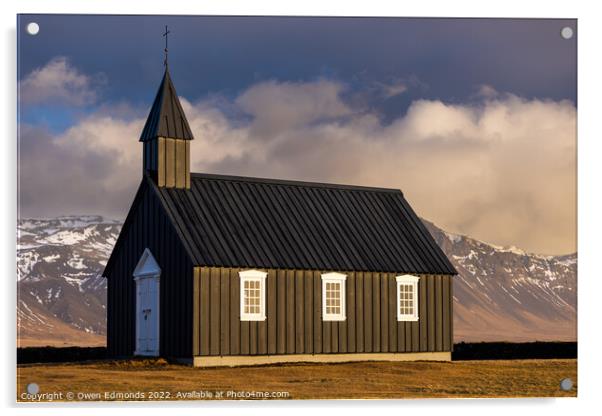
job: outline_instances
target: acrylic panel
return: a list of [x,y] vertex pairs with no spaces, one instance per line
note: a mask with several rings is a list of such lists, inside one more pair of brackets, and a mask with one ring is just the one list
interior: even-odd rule
[[18,15],[18,60],[17,401],[194,400],[219,399],[388,399],[456,397],[573,397],[577,395],[577,215],[576,210],[577,20],[545,19],[88,15]]

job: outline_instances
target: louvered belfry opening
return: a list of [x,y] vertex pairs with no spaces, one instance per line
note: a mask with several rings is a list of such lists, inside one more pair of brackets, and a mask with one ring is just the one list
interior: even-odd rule
[[155,181],[159,187],[190,189],[190,141],[194,138],[172,81],[167,66],[164,75],[140,138],[143,145],[143,170],[148,172]]

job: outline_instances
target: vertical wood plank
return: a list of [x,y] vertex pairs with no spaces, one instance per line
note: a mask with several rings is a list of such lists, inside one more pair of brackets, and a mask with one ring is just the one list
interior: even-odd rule
[[[250,355],[250,321],[244,321],[240,320],[240,316],[239,314],[240,330],[240,354],[245,355]],[[240,275],[238,270],[237,274],[239,275],[238,283],[239,281],[239,309],[241,315],[243,311],[240,311]]]
[[[322,315],[322,349],[324,353],[330,353],[331,351],[332,342],[331,338],[332,332],[332,326],[331,321],[325,321]],[[323,291],[322,289],[324,284],[320,275],[320,291],[323,296]],[[322,304],[323,304],[324,300],[322,298]],[[323,311],[322,305],[321,306]]]
[[287,319],[286,315],[287,311],[286,306],[286,271],[282,270],[277,270],[277,312],[277,353],[282,354],[286,353],[286,325]]
[[211,355],[219,355],[220,351],[220,272],[219,268],[212,267],[210,270],[210,285],[211,291],[210,300],[211,310],[210,314],[211,320],[211,333],[210,338],[211,342],[210,349]]
[[436,335],[435,310],[435,304],[436,300],[435,291],[435,283],[433,275],[428,275],[427,286],[427,302],[428,310],[427,315],[428,323],[427,321],[428,329],[428,351],[435,351],[436,349],[435,339]]
[[443,347],[443,332],[442,291],[442,281],[441,276],[436,276],[435,285],[435,299],[436,319],[436,351],[442,351]]
[[322,352],[325,353],[330,353],[331,351],[332,342],[331,338],[332,330],[332,322],[330,321],[324,321],[323,319],[322,324]]
[[305,271],[303,274],[304,296],[304,311],[305,315],[304,320],[305,325],[304,330],[305,345],[304,347],[305,353],[313,353],[313,272],[309,271]]
[[167,138],[165,139],[165,159],[166,163],[165,182],[166,187],[175,187],[175,140]]
[[372,307],[373,305],[372,314],[373,339],[372,352],[381,352],[381,329],[380,304],[381,300],[380,285],[380,273],[372,273],[372,300],[373,298]]
[[428,342],[427,319],[427,276],[422,275],[419,280],[418,294],[419,302],[419,331],[420,343],[419,350],[425,352],[423,351],[428,351]]
[[229,268],[221,268],[220,271],[220,341],[220,355],[230,355],[230,306],[229,302],[230,298],[230,284]]
[[190,142],[188,139],[185,143],[185,185],[186,189],[190,189]]
[[245,355],[250,355],[250,321],[240,321],[240,354]]
[[313,291],[313,333],[314,349],[314,353],[320,353],[323,351],[322,338],[322,318],[321,305],[322,299],[321,284],[321,280],[320,273],[316,271],[311,273],[312,277]]
[[[404,321],[397,321],[397,351],[400,352],[406,352],[405,345],[405,340],[406,334],[405,328],[406,322]],[[396,301],[396,308],[398,307]],[[396,311],[397,313],[397,308]]]
[[192,351],[194,357],[200,355],[200,320],[201,316],[200,303],[200,267],[194,267],[193,270],[193,336],[193,344]]
[[364,350],[366,352],[372,352],[373,331],[372,318],[372,273],[368,272],[363,273],[364,285],[363,284],[364,292],[363,296],[364,300]]
[[186,177],[185,173],[186,165],[186,141],[182,140],[175,140],[175,186],[178,188],[186,188]]
[[287,347],[286,352],[291,354],[295,352],[295,304],[295,274],[294,270],[286,270],[286,299],[287,311],[286,315],[287,321]]
[[390,317],[388,311],[388,296],[389,294],[387,281],[388,283],[387,275],[383,272],[380,277],[381,292],[381,301],[380,299],[381,307],[381,352],[388,352],[389,348],[388,336],[389,334],[389,325]]
[[388,286],[388,292],[389,314],[390,321],[389,328],[389,352],[398,352],[397,335],[397,329],[398,325],[397,316],[397,301],[396,284],[394,275],[390,273],[387,274]]
[[249,325],[249,354],[252,355],[256,355],[258,351],[258,339],[259,325],[258,321],[248,321]]
[[345,285],[345,290],[342,295],[344,300],[345,308],[343,312],[346,318],[344,321],[338,322],[337,327],[338,334],[337,335],[337,351],[340,353],[345,353],[348,351],[347,330],[347,320],[349,319],[348,314],[349,309],[347,305],[347,298],[348,284],[346,280]]
[[304,295],[303,272],[299,270],[294,271],[295,295],[295,353],[304,353],[304,309],[303,311],[304,303]]
[[165,165],[166,161],[165,152],[165,139],[159,136],[158,141],[158,161],[157,168],[158,186],[165,186],[165,178],[166,170]]
[[267,317],[268,300],[269,294],[268,287],[270,272],[268,269],[264,284],[265,296],[265,303],[264,307],[267,309],[263,312],[266,314],[266,319],[262,321],[257,321],[257,354],[263,355],[267,354],[268,348],[268,326]]
[[149,145],[151,149],[151,160],[152,170],[157,171],[158,165],[158,139],[156,143],[149,142]]
[[405,351],[407,352],[411,352],[412,350],[412,322],[410,321],[406,321],[404,326],[405,334]]
[[355,290],[355,272],[350,272],[347,277],[347,343],[347,352],[356,352],[356,313]]
[[277,270],[270,270],[266,279],[267,290],[266,294],[267,312],[268,336],[268,354],[276,354],[277,350],[277,283]]
[[449,320],[450,312],[449,314],[450,304],[450,293],[449,286],[450,280],[449,276],[441,276],[442,282],[442,298],[443,303],[442,305],[443,345],[443,351],[450,351],[451,347],[450,342],[450,325]]
[[201,321],[200,325],[201,335],[201,355],[210,355],[210,314],[211,314],[209,298],[210,298],[210,275],[209,268],[203,267],[201,270],[201,299],[200,303],[201,313]]
[[356,292],[356,352],[364,352],[364,284],[364,272],[356,272],[355,276],[356,284],[355,286]]
[[230,269],[230,343],[230,352],[234,355],[240,354],[240,348],[241,344],[240,339],[241,330],[240,325],[240,284],[239,269]]
[[338,353],[339,351],[339,329],[340,321],[332,321],[330,327],[331,325],[331,353]]

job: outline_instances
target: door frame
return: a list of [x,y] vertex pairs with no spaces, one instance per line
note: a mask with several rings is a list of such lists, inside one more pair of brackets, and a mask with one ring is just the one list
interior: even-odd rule
[[[160,352],[160,279],[161,269],[150,250],[146,248],[139,261],[133,273],[133,279],[136,285],[135,314],[135,348],[134,355],[147,356],[159,356]],[[156,290],[156,322],[155,327],[157,340],[156,345],[156,349],[151,351],[146,350],[142,351],[139,342],[141,319],[139,287],[143,281],[150,281],[155,284]]]

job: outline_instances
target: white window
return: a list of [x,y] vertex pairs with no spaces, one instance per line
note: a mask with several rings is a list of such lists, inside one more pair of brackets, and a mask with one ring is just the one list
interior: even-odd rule
[[240,281],[240,317],[241,321],[262,321],[266,319],[265,306],[265,280],[267,273],[256,270],[239,271]]
[[418,321],[418,285],[419,277],[410,275],[396,276],[397,288],[397,321]]
[[346,275],[338,273],[327,273],[322,275],[322,319],[325,321],[342,321],[346,319],[345,300],[345,289]]

